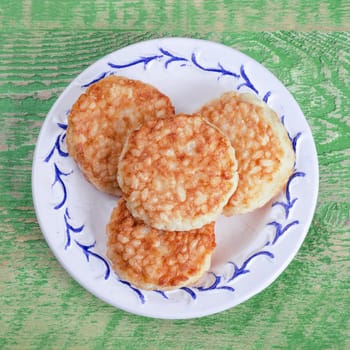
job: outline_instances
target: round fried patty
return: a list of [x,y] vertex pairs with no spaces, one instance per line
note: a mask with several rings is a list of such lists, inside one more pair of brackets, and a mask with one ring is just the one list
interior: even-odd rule
[[151,290],[169,290],[196,283],[210,267],[211,256],[215,247],[214,223],[210,223],[199,229],[183,232],[163,231],[152,228],[140,221],[134,219],[127,208],[124,199],[119,199],[117,206],[113,210],[107,228],[108,239],[107,246],[107,256],[110,260],[114,270],[120,278],[126,280],[139,288]]
[[214,220],[219,215],[236,188],[237,184],[237,165],[235,156],[229,140],[215,127],[202,118],[181,114],[174,117],[147,122],[130,134],[124,146],[120,159],[118,175],[118,181],[127,202],[127,206],[134,217],[142,220],[147,224],[157,229],[173,231],[189,230],[198,228]]
[[292,173],[295,160],[295,155],[286,130],[275,112],[263,102],[253,95],[248,93],[239,94],[234,92],[223,93],[220,98],[214,100],[205,105],[195,114],[205,118],[211,123],[217,126],[229,139],[234,149],[238,163],[239,183],[237,189],[224,209],[224,214],[229,215],[249,212],[264,205],[281,190]]
[[72,108],[68,117],[67,140],[68,152],[78,164],[86,178],[98,189],[111,194],[119,195],[120,191],[117,181],[118,160],[125,140],[130,131],[140,126],[144,121],[154,119],[166,117],[175,113],[170,99],[152,86],[139,81],[113,75],[103,79],[89,87],[78,99]]

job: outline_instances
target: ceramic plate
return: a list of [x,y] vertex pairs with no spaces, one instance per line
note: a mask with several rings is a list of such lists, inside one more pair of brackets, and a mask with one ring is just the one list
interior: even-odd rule
[[[310,129],[297,103],[279,80],[260,64],[234,49],[212,42],[182,38],[165,38],[138,43],[121,49],[106,56],[82,72],[65,90],[51,109],[41,129],[33,159],[33,197],[38,220],[48,244],[59,261],[75,280],[99,298],[119,308],[136,314],[159,318],[192,318],[216,313],[232,307],[248,299],[270,285],[282,272],[292,260],[304,240],[313,216],[318,189],[318,168],[316,152]],[[295,169],[284,191],[262,208],[249,214],[218,218],[216,225],[217,247],[213,255],[211,268],[200,287],[182,288],[171,292],[149,291],[140,290],[118,277],[113,271],[106,255],[106,227],[111,211],[118,199],[97,191],[85,180],[77,166],[67,153],[65,141],[68,112],[78,97],[89,85],[111,74],[115,74],[141,80],[155,86],[170,97],[178,112],[191,113],[207,102],[229,90],[254,93],[263,100],[277,112],[287,130],[296,153]]]

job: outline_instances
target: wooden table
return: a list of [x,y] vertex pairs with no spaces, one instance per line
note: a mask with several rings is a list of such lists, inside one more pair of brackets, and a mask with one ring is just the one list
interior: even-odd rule
[[[1,235],[0,276],[0,349],[7,349],[225,349],[350,349],[350,219],[350,87],[350,6],[348,1],[251,1],[247,6],[237,1],[115,1],[67,1],[63,2],[22,0],[1,2],[0,7],[0,228]],[[129,314],[108,305],[91,295],[71,278],[56,260],[47,245],[37,223],[31,197],[31,168],[33,151],[40,128],[48,111],[61,92],[74,77],[98,58],[123,46],[145,39],[174,35],[214,40],[238,49],[259,61],[275,74],[291,92],[301,107],[311,127],[317,147],[320,169],[320,190],[317,208],[311,228],[299,253],[283,274],[268,288],[245,303],[219,314],[191,320],[157,320]]]

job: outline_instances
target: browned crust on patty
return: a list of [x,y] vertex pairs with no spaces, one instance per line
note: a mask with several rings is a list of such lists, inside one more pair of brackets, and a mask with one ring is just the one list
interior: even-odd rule
[[237,189],[224,209],[224,214],[229,215],[249,212],[264,205],[283,188],[292,172],[295,160],[295,156],[292,146],[285,129],[275,112],[263,102],[250,93],[239,94],[234,92],[223,93],[220,98],[213,100],[201,108],[196,114],[205,118],[220,129],[229,138],[234,149],[238,163],[239,182]]
[[200,227],[216,219],[236,188],[237,184],[237,163],[230,142],[218,129],[201,118],[182,114],[173,117],[160,120],[154,120],[146,123],[130,134],[121,154],[118,176],[119,184],[127,201],[127,205],[133,216],[142,220],[149,225],[158,229],[172,230],[188,230]]
[[143,82],[113,75],[103,79],[89,87],[78,99],[74,104],[68,117],[67,140],[68,152],[77,163],[85,176],[98,190],[119,196],[120,192],[116,177],[119,157],[126,138],[130,131],[140,126],[144,121],[154,119],[167,117],[174,114],[174,108],[169,98],[152,86]]
[[120,278],[128,281],[138,288],[147,289],[169,290],[192,284],[199,280],[209,268],[212,253],[215,247],[214,223],[210,223],[199,229],[183,232],[173,232],[157,230],[133,218],[127,207],[124,199],[119,199],[117,206],[113,210],[107,228],[108,237],[107,250],[107,256],[112,263],[113,268]]

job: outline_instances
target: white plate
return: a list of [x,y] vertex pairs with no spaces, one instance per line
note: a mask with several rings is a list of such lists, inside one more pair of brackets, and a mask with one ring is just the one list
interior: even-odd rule
[[[93,294],[116,307],[136,314],[160,318],[191,318],[212,314],[233,307],[258,293],[271,284],[289,264],[299,249],[306,235],[314,213],[318,189],[318,167],[316,151],[311,133],[303,114],[294,99],[282,84],[260,64],[234,49],[212,42],[182,38],[165,38],[138,43],[109,54],[86,69],[68,86],[53,106],[42,127],[34,154],[32,183],[35,208],[42,231],[50,247],[59,261],[72,277]],[[295,170],[285,191],[262,208],[250,214],[235,216],[229,218],[219,217],[216,227],[217,247],[213,256],[211,270],[205,277],[204,288],[182,288],[171,292],[145,291],[135,288],[127,282],[119,280],[117,275],[113,272],[106,256],[106,238],[105,227],[117,199],[94,189],[84,178],[74,162],[67,154],[65,142],[67,114],[73,103],[89,84],[109,74],[117,74],[151,83],[170,97],[178,112],[192,112],[208,101],[229,90],[248,91],[254,93],[264,100],[280,115],[296,150]]]

